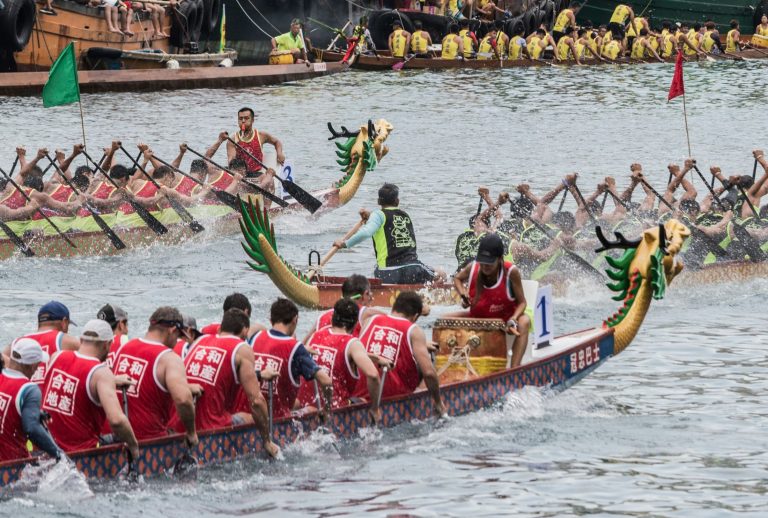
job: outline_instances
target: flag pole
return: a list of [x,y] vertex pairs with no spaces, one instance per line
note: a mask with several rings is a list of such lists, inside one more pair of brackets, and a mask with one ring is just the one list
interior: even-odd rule
[[692,157],[690,140],[689,133],[687,117],[686,100],[686,95],[684,94],[681,96],[683,97],[684,119],[686,135],[688,152],[688,158]]
[[78,100],[81,122],[81,129],[83,138],[83,142],[84,150],[88,151],[87,150],[86,139],[84,124],[84,114],[83,110],[82,101]]

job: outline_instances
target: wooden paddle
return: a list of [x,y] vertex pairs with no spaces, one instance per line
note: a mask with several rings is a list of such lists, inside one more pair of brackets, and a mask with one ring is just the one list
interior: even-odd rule
[[[269,199],[282,207],[287,207],[288,203],[275,195],[255,184],[244,179],[239,181],[250,187],[265,198]],[[230,170],[219,165],[211,159],[187,146],[187,150],[219,169],[228,173],[234,177],[234,173]]]
[[[138,216],[142,219],[149,228],[158,235],[165,235],[169,230],[142,205],[133,199],[129,198],[127,200],[130,205]],[[120,188],[99,163],[94,162],[84,149],[83,154],[89,162],[91,162],[96,168],[116,190]]]
[[[306,208],[309,212],[313,214],[322,206],[322,202],[300,187],[290,180],[285,180],[276,175],[273,177],[280,182],[285,190],[299,203]],[[231,137],[227,136],[227,140],[237,147],[240,150],[246,154],[259,165],[266,170],[267,166],[250,152],[238,143],[234,141]],[[259,175],[264,174],[259,172]]]
[[[78,248],[58,227],[42,210],[39,206],[37,209],[37,211],[72,248]],[[19,186],[17,182],[0,168],[0,172],[6,177],[8,181],[28,202],[32,201],[25,191]]]
[[[27,257],[35,256],[34,251],[4,222],[0,219],[0,230],[2,230],[19,250]],[[12,176],[18,161],[18,156],[17,156],[10,171],[10,175]]]
[[[339,247],[333,246],[322,259],[319,263],[317,267],[309,272],[307,276],[310,281],[330,260],[338,251]],[[361,215],[361,219],[346,233],[342,239],[342,241],[345,241],[357,232],[367,219],[362,219],[362,213]]]
[[[223,204],[227,205],[236,210],[239,210],[239,206],[237,197],[223,190],[214,188],[211,190]],[[193,181],[201,186],[206,186],[203,182],[194,177],[190,174],[186,173],[153,154],[153,158],[157,159],[161,163]]]
[[273,381],[271,378],[268,382],[268,401],[267,399],[268,407],[268,432],[269,440],[273,442],[273,400],[274,388]]
[[377,408],[381,409],[381,402],[385,384],[387,373],[389,368],[385,366],[382,370],[382,373],[380,381],[380,388],[379,392],[376,397]]
[[[134,458],[130,451],[126,448],[128,464],[128,470],[126,474],[126,479],[130,482],[138,482],[139,473],[138,472],[138,459]],[[121,390],[123,398],[123,413],[129,421],[129,415],[127,393],[127,387],[123,386],[122,385]]]
[[753,171],[752,176],[753,182],[755,181],[758,163],[758,159],[756,158],[755,158],[753,167]]
[[412,54],[412,55],[402,61],[400,61],[392,65],[392,70],[397,71],[398,71],[402,70],[407,63],[411,60],[417,56],[417,54]]
[[[126,245],[114,231],[109,226],[103,219],[95,208],[86,200],[81,207],[85,208],[89,212],[90,212],[94,220],[111,242],[115,249],[120,250],[125,249]],[[46,157],[67,186],[71,189],[76,196],[79,196],[81,193],[67,177],[57,164],[51,158],[47,153]]]
[[[179,201],[165,194],[163,194],[173,209],[185,223],[187,223],[189,227],[193,232],[197,233],[206,230],[199,222],[197,222],[194,218]],[[150,182],[160,191],[160,186],[144,168],[139,164],[138,160],[133,158],[121,144],[120,148],[129,158],[144,176]]]
[[[569,256],[576,264],[602,282],[605,280],[605,276],[587,261],[575,252],[561,245],[561,250]],[[549,229],[537,221],[531,218],[527,219],[551,241],[555,239],[549,232]]]
[[766,52],[754,46],[749,43],[746,43],[746,47],[747,47],[758,52],[759,53],[768,57],[768,52]]
[[576,194],[577,194],[585,210],[592,221],[596,223],[597,221],[595,217],[592,213],[581,192],[575,181],[572,185]]

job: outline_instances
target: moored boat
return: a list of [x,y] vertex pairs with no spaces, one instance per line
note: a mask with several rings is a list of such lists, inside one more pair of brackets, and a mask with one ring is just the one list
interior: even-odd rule
[[[218,203],[196,205],[188,208],[193,217],[206,227],[206,232],[195,234],[188,224],[182,221],[177,213],[171,208],[150,212],[169,229],[168,233],[158,237],[136,214],[115,213],[101,214],[102,218],[125,243],[129,249],[155,243],[174,244],[196,236],[233,234],[238,230],[239,213],[228,206]],[[72,247],[44,220],[6,221],[6,225],[17,235],[39,256],[68,257],[86,255],[114,254],[120,252],[110,244],[109,238],[100,231],[92,216],[78,216],[66,217],[56,216],[51,219],[77,247]],[[374,170],[378,162],[389,150],[384,144],[393,127],[385,120],[381,119],[375,123],[370,122],[357,133],[351,134],[343,145],[337,145],[345,151],[337,154],[345,164],[343,170],[344,176],[330,188],[310,193],[323,203],[315,214],[319,215],[344,205],[355,196],[367,173]],[[0,260],[9,258],[20,252],[13,242],[0,229]],[[299,211],[304,209],[293,200],[285,208],[274,204],[270,211],[273,216],[288,211]],[[256,200],[262,197],[253,195],[249,198]],[[369,128],[374,130],[375,134],[369,133]]]
[[[502,401],[509,393],[527,386],[546,387],[556,390],[567,388],[592,372],[610,358],[625,350],[637,335],[653,300],[662,298],[668,285],[683,268],[676,256],[689,233],[687,228],[674,219],[661,226],[645,231],[639,240],[627,244],[624,255],[616,270],[616,284],[609,286],[623,302],[622,307],[598,326],[562,336],[538,345],[529,344],[521,366],[513,368],[493,368],[484,374],[466,373],[465,380],[441,382],[441,394],[449,415],[456,416],[482,409]],[[309,433],[323,426],[338,438],[350,438],[370,424],[367,404],[361,403],[332,410],[328,421],[324,425],[316,411],[277,420],[274,424],[273,437],[282,447],[300,440]],[[200,443],[195,452],[201,465],[221,463],[262,453],[262,443],[254,427],[243,425],[200,433]],[[138,469],[145,477],[167,474],[186,450],[182,435],[142,442]],[[126,465],[124,450],[118,445],[72,453],[71,457],[79,470],[91,479],[108,479],[118,477]],[[432,415],[431,399],[425,389],[382,401],[382,427],[392,427],[415,419],[426,420]],[[20,479],[30,460],[0,462],[0,486],[8,486]],[[453,345],[444,341],[438,363],[447,361],[444,347],[463,348],[471,341],[469,337]],[[464,326],[471,333],[471,323]]]

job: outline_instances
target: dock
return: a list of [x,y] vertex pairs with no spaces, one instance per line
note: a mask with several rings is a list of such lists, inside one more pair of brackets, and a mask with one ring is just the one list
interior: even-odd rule
[[[78,71],[81,93],[126,92],[143,92],[163,90],[210,88],[237,88],[270,85],[325,76],[345,70],[347,66],[340,63],[313,63],[307,64],[241,66],[228,67],[199,67],[171,69],[111,70]],[[42,72],[24,72],[0,74],[0,96],[30,96],[41,95],[43,87],[48,78],[48,71]]]

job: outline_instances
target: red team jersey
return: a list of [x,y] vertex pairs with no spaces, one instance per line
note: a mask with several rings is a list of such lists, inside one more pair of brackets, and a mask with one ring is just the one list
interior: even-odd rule
[[[332,332],[332,327],[326,326],[315,332],[307,345],[313,349],[317,350],[319,354],[315,360],[320,368],[324,370],[333,380],[333,408],[347,405],[358,381],[359,376],[356,369],[350,362],[348,356],[348,348],[357,338],[350,334],[340,334]],[[315,387],[315,380],[303,380],[301,386],[298,397],[299,403],[303,406],[311,405],[317,407]]]
[[174,188],[174,190],[183,195],[192,196],[195,190],[200,187],[199,184],[190,178],[182,175],[182,178]]
[[[314,331],[316,332],[324,327],[332,325],[333,308],[322,313],[318,318],[316,322]],[[365,306],[359,306],[358,320],[351,334],[355,337],[359,337],[361,330],[361,322],[363,314],[365,310]]]
[[[511,262],[505,261],[502,270],[496,283],[491,287],[484,287],[481,298],[469,308],[470,316],[474,318],[498,318],[506,321],[513,315],[517,307],[517,303],[509,287],[509,283],[510,271],[514,266]],[[469,289],[469,299],[474,302],[476,292],[480,268],[477,262],[473,262],[470,272]]]
[[[135,197],[140,198],[152,198],[157,194],[158,188],[151,182],[146,180],[140,189],[135,192]],[[132,214],[136,211],[129,203],[125,203],[120,206],[120,211],[126,214]],[[147,207],[147,210],[154,211],[160,210],[158,206],[151,207]]]
[[[172,354],[172,350],[160,343],[137,338],[130,341],[120,348],[114,360],[113,372],[117,375],[127,375],[137,382],[127,390],[130,419],[134,432],[138,440],[150,439],[167,435],[167,425],[169,421],[173,404],[169,392],[158,383],[156,370],[158,361],[164,354]],[[122,404],[122,393],[117,394]]]
[[[262,147],[260,141],[260,137],[257,130],[253,128],[253,135],[250,141],[241,140],[240,131],[236,132],[234,140],[243,148],[245,149],[259,161],[263,163],[264,160]],[[236,148],[236,157],[245,161],[247,171],[252,172],[261,170],[262,166],[249,155],[238,148]]]
[[[60,202],[69,202],[74,192],[70,187],[64,184],[59,184],[56,188],[49,196],[53,199]],[[54,210],[46,208],[41,208],[42,212],[47,216],[51,217],[61,215]],[[31,216],[33,220],[41,220],[43,217],[40,212],[37,212]]]
[[0,461],[28,458],[30,454],[26,446],[27,438],[22,428],[20,395],[23,389],[32,384],[24,375],[14,370],[6,368],[0,374]]
[[52,436],[63,451],[69,452],[96,447],[105,418],[105,414],[95,395],[91,393],[89,383],[95,370],[107,366],[96,358],[86,356],[74,351],[62,351],[50,362],[44,385],[42,409],[52,416],[49,427]]
[[[416,324],[404,318],[381,314],[376,315],[370,319],[360,339],[368,353],[377,355],[393,362],[393,367],[388,373],[383,388],[382,397],[390,397],[412,393],[420,383],[421,377],[413,353],[410,337],[411,330]],[[364,379],[359,379],[354,396],[369,398],[367,384]]]
[[[23,207],[27,204],[27,200],[17,189],[13,188],[10,194],[5,197],[4,199],[0,200],[0,204],[12,209],[18,209]],[[28,196],[32,189],[30,188],[22,187],[22,189]]]
[[[43,350],[51,357],[61,350],[61,343],[65,333],[53,329],[52,330],[40,331],[26,335],[20,338],[30,338],[36,340],[41,346]],[[33,376],[31,380],[37,384],[42,385],[45,379],[47,367],[46,363],[41,363]]]

